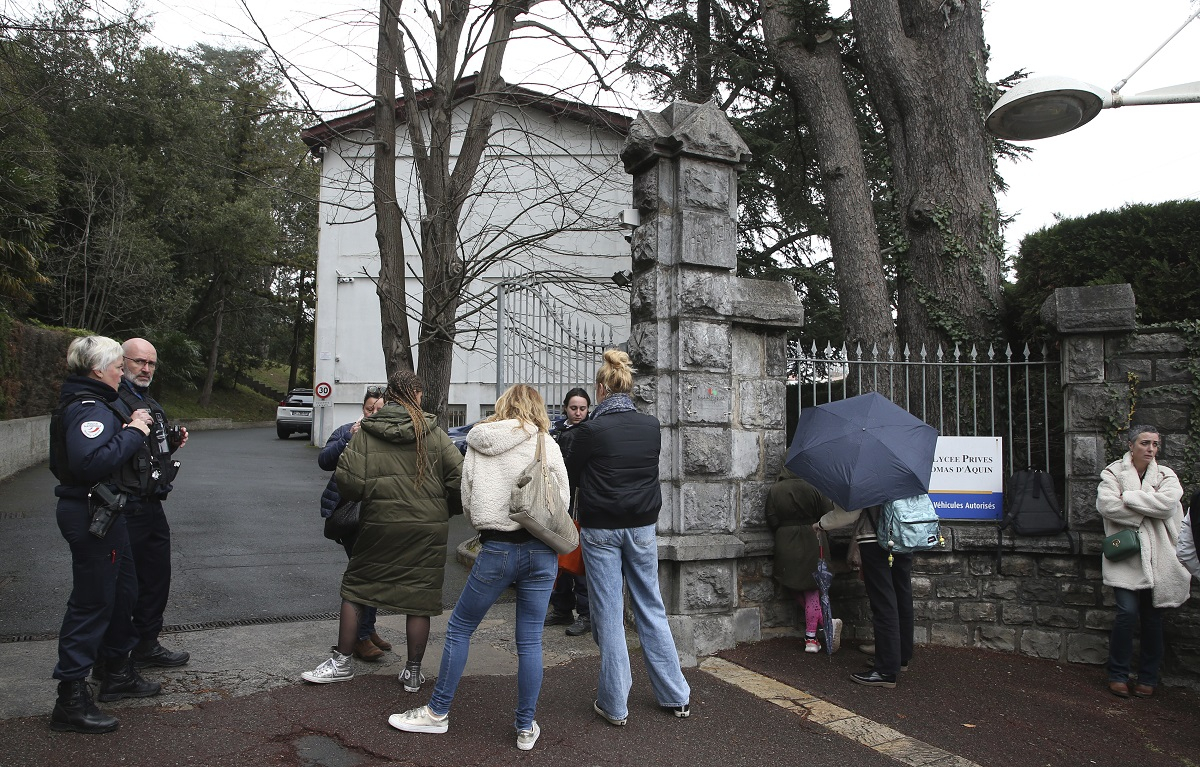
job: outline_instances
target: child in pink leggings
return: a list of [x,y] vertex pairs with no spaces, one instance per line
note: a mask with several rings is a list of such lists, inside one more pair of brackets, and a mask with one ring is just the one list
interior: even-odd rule
[[[766,504],[766,520],[774,535],[774,556],[773,575],[781,586],[795,593],[798,606],[804,610],[805,651],[815,653],[822,649],[817,636],[822,617],[817,585],[813,575],[817,568],[820,546],[818,538],[811,526],[827,511],[833,508],[833,504],[812,486],[785,468],[768,492]],[[836,650],[840,643],[841,620],[834,619],[833,637],[825,637],[832,650]]]

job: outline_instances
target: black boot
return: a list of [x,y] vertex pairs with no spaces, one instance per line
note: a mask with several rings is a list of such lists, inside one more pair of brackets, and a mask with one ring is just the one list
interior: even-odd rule
[[140,643],[131,654],[131,659],[137,669],[149,666],[170,667],[177,667],[187,664],[190,659],[190,654],[184,651],[171,651],[161,645],[157,639]]
[[112,660],[108,662],[98,698],[101,702],[106,702],[129,698],[147,697],[159,694],[161,690],[161,684],[154,682],[149,682],[142,678],[135,669],[129,658]]
[[99,710],[93,702],[90,685],[85,679],[66,681],[60,681],[58,685],[58,697],[51,716],[50,725],[51,729],[57,731],[97,734],[115,731],[120,726],[117,719]]

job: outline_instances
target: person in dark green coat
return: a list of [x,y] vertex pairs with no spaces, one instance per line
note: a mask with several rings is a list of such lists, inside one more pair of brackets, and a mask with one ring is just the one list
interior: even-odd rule
[[[814,575],[819,557],[819,540],[812,527],[834,505],[815,488],[785,467],[781,472],[777,481],[769,490],[766,503],[766,520],[774,535],[774,578],[793,594],[805,615],[805,652],[814,653],[821,649],[816,635],[822,614]],[[835,650],[840,640],[840,619],[835,619],[834,636],[831,640]]]
[[450,515],[462,512],[460,489],[462,456],[433,416],[420,410],[423,387],[419,378],[408,370],[392,374],[383,397],[386,404],[379,412],[362,420],[360,430],[352,438],[339,459],[335,475],[341,498],[361,501],[359,532],[342,582],[339,642],[330,659],[301,677],[316,684],[352,680],[351,654],[356,641],[359,617],[363,604],[406,614],[407,663],[399,678],[407,692],[417,692],[423,679],[420,669],[430,630],[430,617],[442,614],[441,600]]

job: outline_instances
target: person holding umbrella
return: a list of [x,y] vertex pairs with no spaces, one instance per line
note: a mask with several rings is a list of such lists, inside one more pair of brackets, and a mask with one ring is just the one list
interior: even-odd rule
[[[810,484],[785,467],[768,492],[765,513],[767,523],[774,535],[774,578],[786,589],[793,594],[804,615],[805,637],[805,653],[817,653],[821,649],[817,639],[817,628],[823,617],[815,574],[818,565],[820,541],[812,526],[834,505]],[[828,651],[835,652],[840,644],[841,619],[832,619],[832,629],[826,633]]]
[[907,667],[913,651],[913,611],[911,581],[912,554],[892,552],[877,541],[877,530],[884,503],[928,493],[938,431],[876,392],[869,393],[802,409],[785,465],[832,500],[835,506],[814,525],[815,532],[853,525],[874,628],[876,653],[870,671],[852,674],[854,682],[870,686],[895,687],[899,670]]
[[900,670],[907,670],[913,652],[914,640],[914,616],[911,579],[913,557],[912,553],[893,553],[890,566],[888,549],[878,543],[876,531],[882,506],[873,506],[848,512],[836,505],[812,526],[815,533],[854,525],[853,537],[859,552],[861,570],[871,610],[875,647],[875,654],[870,671],[851,673],[853,682],[868,686],[895,688]]

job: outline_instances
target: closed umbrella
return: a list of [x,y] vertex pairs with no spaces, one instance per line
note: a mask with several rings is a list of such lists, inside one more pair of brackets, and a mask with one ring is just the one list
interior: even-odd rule
[[819,545],[819,558],[816,571],[812,574],[817,585],[821,609],[825,640],[825,648],[828,655],[832,655],[834,648],[835,631],[829,594],[829,589],[833,579],[833,575],[828,566],[824,554],[824,545]]
[[938,434],[935,429],[876,392],[803,409],[785,465],[844,509],[853,510],[926,493],[928,489]]

